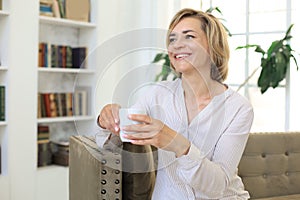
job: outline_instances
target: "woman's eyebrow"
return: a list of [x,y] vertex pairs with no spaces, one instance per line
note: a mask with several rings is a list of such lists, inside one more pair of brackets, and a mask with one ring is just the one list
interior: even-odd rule
[[[190,32],[197,32],[193,30],[185,30],[181,32],[184,34],[186,34]],[[176,33],[170,33],[169,37],[176,36]]]
[[190,32],[196,32],[192,30],[186,30],[181,32],[184,34],[186,34]]

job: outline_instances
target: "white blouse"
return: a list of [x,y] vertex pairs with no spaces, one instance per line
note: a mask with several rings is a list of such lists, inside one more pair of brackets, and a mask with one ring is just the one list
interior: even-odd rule
[[153,86],[152,91],[148,91],[144,98],[140,99],[133,107],[141,107],[146,109],[148,114],[152,117],[160,120],[178,133],[183,135],[191,141],[191,147],[187,155],[177,158],[174,153],[162,150],[158,150],[158,168],[156,181],[152,199],[156,200],[175,199],[181,200],[184,199],[249,199],[249,194],[244,189],[243,183],[237,173],[237,168],[246,144],[253,119],[253,109],[249,102],[243,97],[229,88],[221,94],[214,97],[210,103],[189,123],[184,98],[184,92],[181,85],[181,78],[171,82],[162,82]]
[[191,142],[191,146],[187,155],[176,158],[173,152],[166,151],[159,149],[158,154],[158,168],[156,181],[152,199],[157,200],[176,199],[180,200],[207,199],[249,199],[249,194],[244,189],[243,183],[237,173],[237,168],[246,144],[253,119],[253,109],[249,102],[243,97],[229,88],[221,94],[214,97],[208,105],[189,123],[184,98],[184,92],[181,83],[181,78],[171,82],[167,81],[152,85],[145,96],[139,100],[133,107],[137,107],[146,109],[148,114],[152,117],[160,120],[172,129],[186,137]]

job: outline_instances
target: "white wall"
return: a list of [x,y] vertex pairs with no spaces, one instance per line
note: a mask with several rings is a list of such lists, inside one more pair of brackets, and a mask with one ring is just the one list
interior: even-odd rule
[[161,1],[155,0],[121,0],[113,0],[111,1],[106,1],[104,5],[99,5],[99,21],[102,21],[99,25],[99,38],[97,51],[96,55],[100,64],[98,68],[97,74],[95,103],[94,108],[95,112],[99,111],[103,105],[113,102],[121,104],[123,106],[127,106],[132,103],[131,94],[137,90],[141,84],[153,81],[156,73],[160,68],[157,66],[149,66],[156,53],[165,49],[165,36],[167,27],[170,20],[167,16],[173,15],[174,11],[174,6],[180,1],[168,0]]

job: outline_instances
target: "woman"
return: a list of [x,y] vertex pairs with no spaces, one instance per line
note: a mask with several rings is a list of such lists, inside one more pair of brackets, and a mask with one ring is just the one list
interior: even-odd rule
[[181,77],[173,81],[169,81],[158,83],[147,93],[147,97],[140,100],[133,106],[147,110],[148,115],[129,115],[130,119],[143,123],[142,124],[119,127],[118,123],[119,119],[117,113],[119,107],[116,103],[105,106],[100,113],[98,120],[100,126],[109,130],[114,134],[118,134],[120,129],[137,133],[124,136],[136,145],[152,145],[158,148],[158,170],[152,199],[249,199],[249,194],[244,189],[243,183],[237,174],[237,167],[245,147],[253,118],[253,110],[248,101],[223,83],[226,78],[228,70],[229,50],[227,39],[227,34],[222,25],[215,17],[210,14],[190,9],[183,9],[176,14],[170,23],[167,41],[168,54],[173,68]]

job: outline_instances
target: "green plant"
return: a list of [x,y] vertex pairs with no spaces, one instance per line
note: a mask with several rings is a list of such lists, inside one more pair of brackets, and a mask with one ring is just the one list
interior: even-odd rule
[[270,46],[267,51],[263,50],[260,45],[254,44],[249,44],[245,46],[240,46],[235,49],[250,48],[255,47],[255,51],[262,54],[260,66],[254,70],[254,71],[245,81],[240,87],[240,88],[245,85],[261,66],[261,72],[257,82],[258,87],[260,87],[262,94],[267,91],[269,87],[276,88],[283,79],[285,79],[287,70],[289,66],[291,57],[295,63],[298,71],[298,66],[296,58],[293,54],[295,51],[293,50],[288,42],[292,37],[290,34],[293,24],[288,28],[284,37],[284,38],[272,42]]

